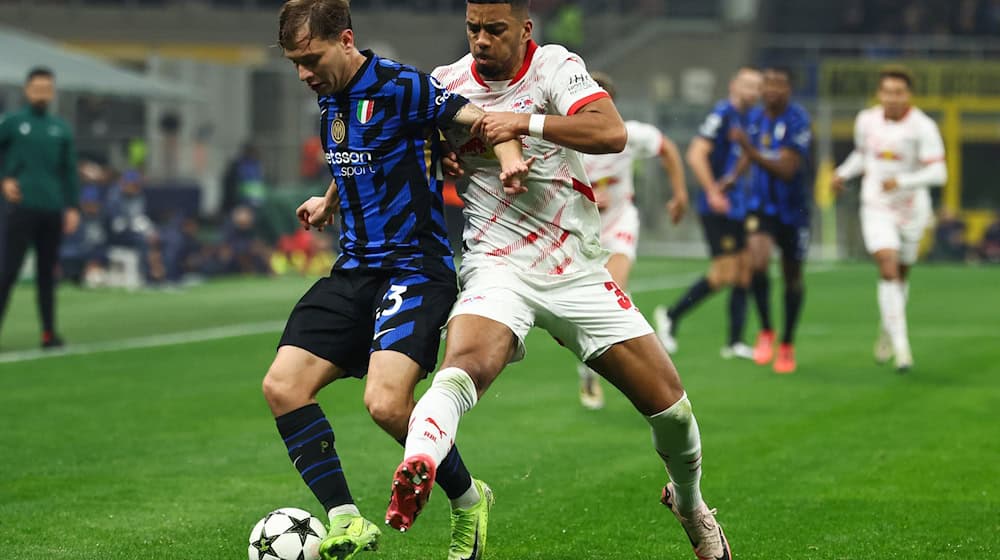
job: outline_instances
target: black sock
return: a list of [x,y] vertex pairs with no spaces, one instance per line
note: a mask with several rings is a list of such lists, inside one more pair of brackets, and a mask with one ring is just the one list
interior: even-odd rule
[[732,288],[729,303],[729,317],[730,321],[729,340],[729,346],[743,341],[743,332],[746,319],[747,288],[737,286]]
[[707,277],[702,277],[692,285],[684,295],[668,310],[668,314],[672,322],[672,334],[675,334],[680,318],[712,293],[712,289],[708,281]]
[[751,283],[751,288],[758,313],[762,330],[770,331],[773,330],[770,309],[770,282],[767,270],[754,273]]
[[782,343],[787,344],[793,343],[796,328],[799,320],[804,299],[804,288],[786,289],[784,294],[785,308],[785,323]]
[[277,428],[287,447],[289,455],[303,479],[323,506],[326,512],[335,507],[354,503],[334,445],[334,434],[332,428],[318,404],[310,404],[281,416],[276,419]]
[[[472,478],[457,449],[457,445],[453,445],[450,451],[438,466],[435,477],[435,481],[444,491],[450,500],[454,500],[462,496],[472,486]],[[405,439],[397,441],[405,448]]]

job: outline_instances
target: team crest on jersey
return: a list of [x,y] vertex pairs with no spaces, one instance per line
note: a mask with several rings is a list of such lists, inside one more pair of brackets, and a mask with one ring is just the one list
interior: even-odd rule
[[747,218],[746,227],[747,231],[751,233],[755,233],[759,230],[760,224],[759,220],[757,216],[751,216]]
[[772,140],[770,135],[766,133],[764,133],[761,138],[761,142],[762,146],[766,148],[770,148],[771,146]]
[[784,122],[779,122],[775,127],[774,135],[777,140],[780,141],[782,140],[785,134],[786,130],[786,126]]
[[26,122],[21,124],[19,128],[19,132],[23,135],[28,135],[31,131],[31,124]]
[[374,101],[369,99],[360,101],[357,105],[357,119],[360,124],[366,124],[372,119],[374,112]]
[[515,100],[511,105],[511,111],[517,113],[526,113],[533,112],[534,102],[530,95],[525,95]]
[[330,133],[335,143],[339,144],[342,143],[346,135],[346,125],[342,119],[342,115],[338,114],[331,124]]

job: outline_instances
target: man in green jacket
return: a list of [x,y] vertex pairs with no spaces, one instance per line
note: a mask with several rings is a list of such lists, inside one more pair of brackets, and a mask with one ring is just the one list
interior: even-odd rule
[[49,69],[35,68],[28,73],[24,90],[28,105],[21,110],[0,117],[0,184],[6,204],[4,219],[5,239],[0,280],[0,322],[5,314],[11,289],[17,279],[29,246],[34,246],[37,266],[36,272],[37,298],[42,324],[42,348],[61,347],[62,341],[55,331],[55,275],[62,235],[74,231],[79,222],[76,154],[69,126],[64,120],[49,114],[49,107],[55,95],[54,75]]

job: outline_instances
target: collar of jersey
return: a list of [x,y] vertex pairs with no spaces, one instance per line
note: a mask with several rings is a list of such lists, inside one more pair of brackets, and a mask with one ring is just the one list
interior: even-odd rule
[[365,74],[377,57],[371,49],[361,50],[361,54],[365,56],[366,60],[351,79],[340,93],[341,94],[349,94],[358,82]]
[[[508,83],[508,87],[513,85],[520,81],[527,73],[529,69],[535,53],[538,47],[537,43],[533,40],[529,40],[524,60],[521,67],[512,80]],[[490,88],[489,84],[480,76],[476,68],[474,59],[471,64],[471,72],[476,82],[485,87]]]

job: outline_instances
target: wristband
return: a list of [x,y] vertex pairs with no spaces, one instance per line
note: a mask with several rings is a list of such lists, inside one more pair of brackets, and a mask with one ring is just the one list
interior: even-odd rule
[[543,139],[544,126],[545,120],[545,115],[537,114],[530,115],[528,130],[529,130],[529,136],[534,138]]

